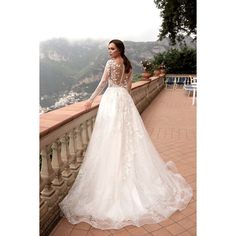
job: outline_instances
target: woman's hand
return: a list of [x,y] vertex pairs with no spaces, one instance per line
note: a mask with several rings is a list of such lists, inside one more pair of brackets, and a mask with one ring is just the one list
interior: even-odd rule
[[86,110],[90,109],[92,105],[92,101],[89,100],[85,102],[87,103],[84,104],[85,111]]

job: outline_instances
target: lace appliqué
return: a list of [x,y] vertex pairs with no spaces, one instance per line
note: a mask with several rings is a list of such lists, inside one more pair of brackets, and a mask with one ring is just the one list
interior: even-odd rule
[[104,89],[107,85],[108,83],[108,87],[122,87],[126,89],[127,90],[129,90],[128,85],[131,79],[131,74],[125,74],[124,72],[125,68],[124,64],[116,63],[117,62],[113,59],[111,59],[107,61],[102,78],[97,87],[90,97],[89,100],[93,102],[96,96],[98,96]]
[[142,140],[143,136],[141,132],[130,123],[132,122],[130,119],[132,110],[131,109],[131,105],[129,104],[125,104],[123,110],[123,124],[125,124],[126,129],[121,132],[127,132],[127,134],[123,136],[128,138],[125,140],[124,138],[123,143],[123,145],[122,154],[124,158],[123,166],[124,170],[123,172],[122,179],[124,181],[132,175],[134,174],[134,166],[133,162],[135,157],[137,156],[137,151],[132,147],[135,147],[134,141],[139,139],[139,143]]
[[101,80],[98,85],[97,87],[90,97],[89,99],[92,103],[94,101],[95,97],[99,95],[104,89],[107,85],[109,76],[110,76],[110,64],[109,60],[106,64]]
[[124,73],[125,68],[124,64],[117,63],[115,60],[111,59],[110,61],[109,59],[110,69],[110,77],[108,82],[108,86],[111,87],[117,87],[115,86],[123,87],[127,89],[128,89],[128,84],[130,79],[130,75]]

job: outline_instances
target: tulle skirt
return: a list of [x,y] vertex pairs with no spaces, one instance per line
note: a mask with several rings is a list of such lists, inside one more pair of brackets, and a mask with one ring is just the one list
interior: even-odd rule
[[185,180],[177,171],[173,162],[164,162],[153,145],[144,125],[141,117],[131,97],[125,88],[119,87],[108,87],[102,97],[98,110],[94,128],[85,155],[84,159],[76,179],[68,194],[59,205],[63,213],[70,223],[75,224],[82,222],[86,222],[96,228],[103,229],[118,229],[128,225],[140,226],[146,224],[157,223],[166,219],[176,211],[184,209],[192,198],[192,190],[189,184]]

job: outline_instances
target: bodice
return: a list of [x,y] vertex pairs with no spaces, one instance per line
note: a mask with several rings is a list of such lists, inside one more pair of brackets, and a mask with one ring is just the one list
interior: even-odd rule
[[129,79],[129,75],[124,73],[125,68],[124,64],[118,63],[113,59],[110,59],[108,62],[109,68],[109,72],[108,87],[117,87],[117,86],[126,88],[127,89]]
[[118,63],[113,59],[111,59],[107,61],[102,78],[97,87],[90,97],[89,100],[92,102],[98,94],[100,94],[107,84],[108,82],[108,87],[120,87],[125,88],[130,94],[130,91],[131,87],[130,87],[132,79],[132,71],[130,71],[127,75],[125,72],[125,67],[123,63]]

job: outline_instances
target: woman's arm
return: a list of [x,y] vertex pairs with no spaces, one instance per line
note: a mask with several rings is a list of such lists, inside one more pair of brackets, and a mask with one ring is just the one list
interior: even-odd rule
[[84,105],[85,107],[85,109],[87,109],[91,108],[91,106],[93,102],[96,97],[97,96],[101,93],[106,86],[107,85],[110,73],[110,64],[109,60],[108,60],[105,67],[102,77],[98,85],[95,90],[90,97],[86,102]]
[[91,102],[93,102],[96,96],[98,96],[103,90],[106,86],[107,85],[110,72],[110,65],[109,61],[107,61],[102,77],[97,87],[90,97],[89,100]]

